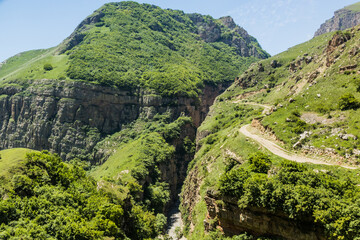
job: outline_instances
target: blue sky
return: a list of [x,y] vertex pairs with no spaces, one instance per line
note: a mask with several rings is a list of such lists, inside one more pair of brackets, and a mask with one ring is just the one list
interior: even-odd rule
[[[210,15],[216,18],[229,15],[233,17],[236,23],[243,27],[260,42],[261,46],[272,55],[279,53],[290,47],[310,39],[321,23],[333,16],[334,11],[358,1],[354,0],[238,0],[223,0],[219,1],[213,0],[148,0],[140,1],[136,2],[154,4],[164,8],[180,9],[188,13],[196,12]],[[0,28],[2,33],[0,37],[0,62],[20,52],[34,49],[47,48],[55,46],[72,33],[75,27],[88,15],[105,3],[111,1],[101,0],[64,0],[60,1],[52,0],[0,0]]]

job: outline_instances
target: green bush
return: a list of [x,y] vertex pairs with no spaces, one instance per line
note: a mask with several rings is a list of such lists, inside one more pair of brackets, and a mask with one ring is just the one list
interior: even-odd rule
[[355,200],[360,198],[360,190],[356,185],[358,184],[350,173],[343,177],[344,173],[315,171],[300,164],[295,162],[285,161],[275,175],[267,175],[246,171],[246,165],[223,174],[220,178],[220,184],[219,189],[221,194],[238,198],[239,207],[244,208],[252,206],[256,207],[265,208],[274,212],[284,212],[289,218],[302,222],[314,221],[319,227],[323,228],[326,235],[325,239],[356,239],[360,234],[359,214],[360,208],[360,201]]
[[353,94],[349,93],[347,93],[340,97],[339,103],[339,107],[341,111],[342,110],[356,109],[360,107],[360,102],[355,98]]
[[53,67],[50,63],[46,63],[46,65],[45,63],[43,67],[45,71],[50,71],[54,68]]
[[270,168],[272,163],[269,157],[263,153],[262,152],[258,152],[253,154],[249,157],[250,167],[250,168],[253,172],[262,173],[267,173]]
[[219,181],[220,185],[219,189],[222,194],[231,196],[238,197],[242,195],[244,190],[243,186],[245,182],[249,177],[250,173],[242,168],[238,168],[240,169],[232,169],[228,172],[222,175]]
[[[111,189],[106,188],[107,183],[103,180],[100,188],[94,179],[88,176],[82,168],[68,163],[64,163],[59,156],[50,154],[44,151],[40,153],[34,152],[28,154],[22,166],[14,176],[6,199],[0,198],[0,239],[147,239],[154,238],[163,232],[166,221],[166,217],[148,210],[145,206],[139,206],[135,204],[135,200],[139,201],[142,190],[140,185],[136,183],[130,183],[126,186],[122,186],[124,190],[128,189],[131,195],[120,196],[116,185],[111,184]],[[150,186],[151,196],[156,200],[152,202],[153,209],[163,208],[170,196],[167,184],[156,184]],[[126,207],[124,207],[124,200],[126,200]]]

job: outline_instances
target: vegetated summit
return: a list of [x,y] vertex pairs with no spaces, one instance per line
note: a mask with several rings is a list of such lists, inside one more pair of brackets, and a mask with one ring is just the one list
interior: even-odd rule
[[[204,82],[218,83],[232,80],[241,70],[245,70],[247,66],[258,58],[265,58],[269,56],[260,46],[257,41],[242,28],[236,25],[231,17],[216,19],[198,14],[186,14],[182,11],[172,10],[165,10],[153,5],[131,2],[108,3],[83,21],[77,28],[74,33],[55,49],[53,55],[47,59],[48,66],[45,70],[40,66],[32,64],[6,79],[17,79],[21,78],[34,79],[50,78],[55,79],[73,79],[130,89],[145,88],[154,90],[161,95],[179,95],[196,96]],[[2,73],[6,71],[16,59],[9,59],[0,71],[0,76],[5,77]],[[38,53],[44,55],[43,51]]]

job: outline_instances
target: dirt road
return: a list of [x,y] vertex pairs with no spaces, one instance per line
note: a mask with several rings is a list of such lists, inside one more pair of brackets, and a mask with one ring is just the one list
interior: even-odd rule
[[301,163],[310,163],[317,164],[330,165],[339,166],[350,169],[358,169],[355,167],[350,167],[350,166],[334,164],[322,161],[317,159],[306,157],[299,155],[291,153],[273,142],[264,138],[264,137],[255,133],[257,131],[249,124],[240,128],[239,132],[245,135],[245,136],[254,140],[260,144],[274,154],[281,157],[291,161],[293,161]]

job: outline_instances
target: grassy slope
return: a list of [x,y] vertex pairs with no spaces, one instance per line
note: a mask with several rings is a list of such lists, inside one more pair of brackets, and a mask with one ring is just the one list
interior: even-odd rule
[[[288,148],[292,148],[293,144],[299,140],[299,135],[303,130],[312,131],[312,135],[306,144],[322,149],[331,148],[339,154],[345,157],[346,154],[353,154],[355,150],[360,148],[360,142],[356,139],[343,140],[331,134],[331,129],[339,129],[340,133],[359,136],[359,123],[360,111],[356,109],[341,111],[339,106],[340,98],[346,94],[353,94],[356,99],[360,99],[360,94],[357,89],[359,84],[359,79],[356,73],[360,67],[347,71],[340,71],[341,67],[357,64],[359,56],[352,56],[348,53],[357,45],[357,39],[360,34],[355,32],[351,40],[345,43],[344,48],[338,47],[330,56],[337,58],[336,62],[327,68],[325,50],[328,42],[335,33],[326,34],[313,39],[307,43],[301,44],[283,53],[261,62],[266,70],[262,72],[258,71],[258,65],[253,65],[247,74],[242,75],[242,81],[248,81],[249,75],[254,75],[251,81],[258,83],[244,89],[239,84],[235,84],[220,97],[224,99],[234,99],[239,95],[248,92],[258,92],[247,98],[248,101],[263,103],[273,106],[277,106],[277,111],[263,119],[263,124],[273,130],[278,138],[284,142]],[[302,129],[295,129],[297,124],[285,121],[298,111],[301,116],[305,114],[312,114],[328,121],[304,125]],[[302,62],[296,72],[291,72],[289,68],[290,64],[307,57],[314,59],[308,64]],[[283,66],[274,69],[269,65],[272,60],[278,60]],[[309,80],[311,74],[317,71],[319,72],[315,79]],[[294,100],[291,104],[290,99]]]
[[116,179],[120,177],[122,180],[127,181],[130,179],[133,180],[130,174],[130,170],[134,169],[136,165],[139,154],[139,150],[141,147],[141,138],[121,146],[116,149],[112,155],[108,158],[106,162],[98,167],[91,171],[90,175],[94,177],[94,178],[98,180],[103,179]]
[[0,164],[0,176],[9,177],[10,171],[12,169],[15,167],[19,166],[20,163],[25,160],[25,157],[27,153],[33,152],[33,150],[22,148],[15,148],[13,149],[9,149],[0,151],[0,157],[1,155]]
[[19,68],[27,62],[39,56],[45,52],[45,50],[34,50],[32,51],[24,52],[16,55],[6,60],[0,68],[0,78],[2,78],[6,75]]
[[[243,160],[245,169],[249,166],[248,159],[249,154],[260,150],[270,156],[274,165],[278,167],[282,160],[257,144],[246,139],[237,130],[244,124],[249,123],[252,119],[261,115],[261,108],[255,106],[243,105],[234,102],[241,94],[255,92],[242,101],[251,101],[275,106],[282,104],[283,108],[263,118],[262,122],[273,129],[277,137],[284,141],[288,149],[292,148],[292,144],[299,139],[298,134],[293,132],[293,126],[285,121],[295,111],[299,111],[301,115],[309,112],[326,118],[329,114],[334,118],[341,116],[346,117],[334,124],[315,124],[311,129],[314,133],[310,139],[310,144],[320,147],[335,147],[335,143],[339,145],[343,151],[358,146],[358,141],[352,140],[346,141],[329,137],[330,132],[322,133],[326,129],[340,127],[345,131],[356,135],[360,134],[356,123],[360,116],[360,110],[339,111],[338,106],[339,97],[345,93],[352,93],[360,100],[360,95],[356,91],[356,82],[357,76],[351,71],[349,75],[339,72],[339,67],[352,64],[357,61],[357,57],[350,57],[348,53],[352,47],[356,45],[356,41],[359,37],[359,33],[346,43],[346,47],[339,55],[337,62],[320,74],[312,86],[306,81],[308,74],[320,69],[324,62],[324,50],[334,33],[330,33],[318,37],[299,45],[269,59],[261,61],[265,71],[259,71],[258,63],[251,66],[241,77],[241,81],[249,81],[248,88],[241,87],[239,83],[234,84],[218,98],[205,122],[199,127],[199,132],[210,132],[209,136],[201,140],[201,147],[197,153],[189,171],[198,171],[197,177],[201,180],[200,194],[202,199],[196,204],[192,214],[192,221],[195,225],[192,234],[188,235],[189,239],[206,239],[210,237],[204,233],[203,222],[207,212],[206,205],[203,199],[208,189],[217,188],[221,174],[225,172],[225,166],[229,158],[234,158],[234,154],[239,159]],[[349,170],[333,166],[304,164],[311,169],[328,170],[340,178],[351,177],[355,183],[359,183],[359,170]],[[289,72],[289,64],[305,55],[317,59],[308,64],[301,64],[302,68],[295,73]],[[305,84],[298,94],[288,94],[304,80]],[[270,63],[275,59],[283,66],[276,68],[271,68]],[[184,187],[183,193],[192,186],[187,182]],[[189,217],[185,207],[182,212],[185,218]],[[290,98],[294,99],[294,103],[289,103]],[[300,76],[296,82],[296,76]]]
[[353,4],[346,7],[344,8],[355,12],[360,12],[360,2]]
[[[205,232],[203,223],[207,214],[207,210],[204,198],[209,189],[217,189],[221,175],[225,172],[226,165],[229,163],[229,159],[234,159],[234,153],[238,161],[244,161],[243,167],[248,168],[249,164],[248,159],[251,154],[255,152],[260,151],[270,156],[273,163],[273,168],[279,168],[283,159],[273,154],[264,148],[260,147],[258,143],[249,140],[237,131],[244,124],[248,123],[255,117],[261,115],[262,109],[255,106],[240,106],[236,103],[228,102],[218,102],[213,106],[210,114],[200,128],[199,131],[208,131],[213,133],[200,141],[201,146],[189,168],[190,169],[199,169],[197,177],[201,180],[200,195],[201,199],[196,205],[191,215],[194,226],[193,232],[188,237],[188,239],[211,239]],[[334,166],[303,164],[315,171],[330,171],[337,176],[348,176],[353,178],[360,182],[358,176],[360,170],[349,170]],[[188,217],[188,210],[183,208],[182,212],[184,217]],[[186,188],[192,188],[186,183],[183,190],[183,194]],[[189,230],[189,224],[186,229]]]
[[[55,53],[56,49],[54,48],[43,50],[36,50],[23,53],[15,56],[7,60],[5,64],[0,68],[0,80],[8,80],[12,81],[16,80],[37,79],[68,79],[66,76],[66,71],[68,67],[68,56],[64,54],[62,55],[56,55]],[[50,71],[44,70],[44,64],[51,64],[54,68]]]
[[22,167],[22,163],[25,159],[27,153],[36,152],[36,151],[28,149],[22,148],[15,148],[13,149],[9,149],[0,151],[0,185],[1,185],[0,189],[0,193],[5,190],[9,188],[12,177],[14,174],[18,173],[18,169]]

